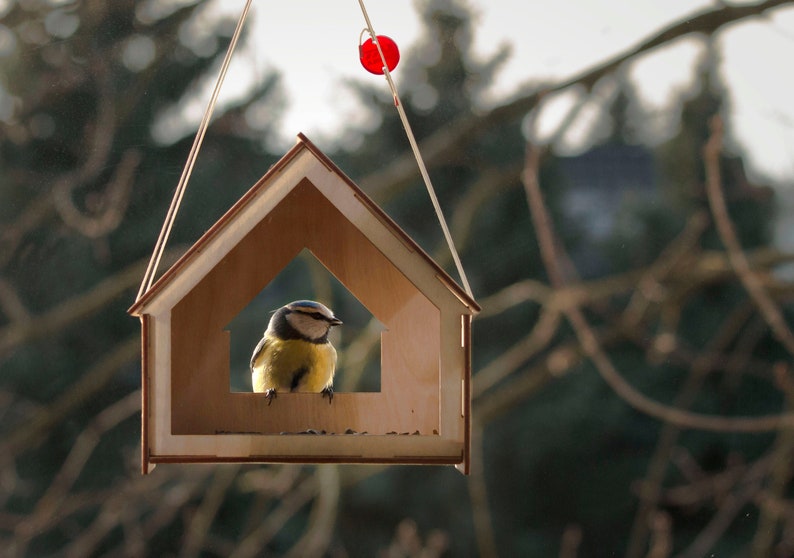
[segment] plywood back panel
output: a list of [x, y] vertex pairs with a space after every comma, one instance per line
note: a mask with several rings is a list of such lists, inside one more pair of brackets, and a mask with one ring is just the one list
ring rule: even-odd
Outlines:
[[[273, 434], [311, 429], [342, 433], [347, 429], [379, 434], [395, 431], [432, 435], [439, 432], [439, 397], [440, 312], [403, 274], [305, 178], [214, 267], [173, 309], [171, 318], [172, 434], [187, 435], [239, 432]], [[233, 394], [229, 392], [229, 337], [223, 329], [304, 247], [309, 249], [387, 329], [383, 334], [381, 352], [382, 363], [381, 392], [373, 394], [338, 394], [331, 405], [317, 394], [281, 394], [269, 407], [263, 394]], [[263, 326], [269, 316], [263, 308]]]

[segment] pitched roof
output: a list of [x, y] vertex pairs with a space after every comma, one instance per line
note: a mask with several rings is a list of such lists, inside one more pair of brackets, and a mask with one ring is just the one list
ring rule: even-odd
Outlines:
[[475, 313], [481, 311], [479, 305], [412, 239], [340, 169], [303, 134], [298, 134], [297, 143], [211, 227], [200, 237], [198, 241], [185, 252], [180, 259], [159, 278], [127, 311], [133, 315], [140, 315], [148, 304], [157, 298], [158, 294], [175, 278], [188, 267], [196, 255], [202, 252], [211, 240], [221, 234], [263, 189], [268, 187], [274, 177], [303, 151], [308, 151], [325, 166], [342, 180], [353, 192], [357, 200], [369, 209], [387, 229], [412, 251], [419, 255], [426, 264], [434, 269], [435, 273], [455, 296]]

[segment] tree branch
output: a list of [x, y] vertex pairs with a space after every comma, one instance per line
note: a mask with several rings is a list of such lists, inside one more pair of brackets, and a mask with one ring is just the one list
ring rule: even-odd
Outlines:
[[[690, 428], [724, 432], [756, 432], [776, 430], [782, 427], [794, 427], [794, 414], [788, 413], [755, 417], [725, 417], [695, 413], [665, 405], [651, 399], [638, 391], [626, 381], [612, 363], [578, 305], [565, 306], [564, 311], [584, 352], [593, 363], [603, 379], [621, 399], [639, 411], [682, 428]], [[552, 285], [556, 288], [563, 286], [565, 279], [563, 275], [557, 254], [557, 246], [551, 226], [551, 220], [545, 205], [538, 181], [539, 153], [528, 144], [525, 173], [523, 177], [541, 251]]]
[[482, 424], [476, 422], [472, 424], [471, 475], [468, 484], [475, 535], [475, 539], [477, 543], [478, 556], [486, 558], [496, 558], [498, 555], [493, 526], [493, 521], [488, 496], [487, 485], [485, 479], [485, 463], [483, 458], [484, 452]]
[[[102, 281], [86, 292], [70, 298], [41, 315], [33, 316], [28, 319], [14, 322], [0, 329], [0, 357], [5, 356], [22, 344], [54, 334], [82, 319], [95, 313], [126, 291], [138, 284], [146, 265], [146, 261], [139, 261], [114, 275]], [[167, 261], [174, 261], [183, 250], [173, 247], [166, 256]]]
[[714, 116], [711, 122], [712, 134], [703, 150], [703, 155], [706, 173], [706, 191], [718, 233], [728, 253], [728, 259], [733, 269], [750, 296], [756, 304], [761, 314], [769, 325], [774, 335], [790, 354], [794, 357], [794, 335], [786, 323], [781, 311], [765, 290], [758, 275], [753, 271], [743, 250], [729, 215], [722, 189], [720, 166], [720, 157], [722, 145], [723, 125], [720, 116]]
[[72, 445], [71, 451], [45, 493], [39, 500], [34, 511], [16, 530], [17, 539], [15, 544], [19, 547], [24, 547], [28, 541], [56, 516], [62, 503], [67, 501], [67, 495], [82, 472], [86, 463], [101, 439], [102, 435], [133, 414], [140, 410], [140, 391], [136, 391], [114, 403], [98, 414]]
[[94, 239], [106, 235], [116, 229], [121, 222], [128, 205], [136, 171], [141, 159], [140, 153], [134, 149], [129, 149], [124, 154], [116, 169], [113, 179], [109, 182], [98, 205], [98, 212], [94, 215], [87, 215], [76, 207], [72, 198], [73, 190], [69, 181], [63, 180], [57, 184], [52, 193], [55, 207], [64, 223], [84, 236]]
[[185, 539], [181, 546], [179, 558], [194, 558], [200, 555], [203, 549], [205, 540], [230, 487], [235, 479], [240, 468], [239, 465], [229, 464], [214, 468], [214, 475], [208, 486], [201, 503], [193, 515], [186, 527]]
[[78, 407], [104, 388], [121, 366], [132, 361], [140, 354], [140, 339], [136, 337], [121, 343], [99, 360], [74, 384], [54, 402], [43, 409], [23, 425], [19, 426], [6, 436], [0, 445], [0, 467], [4, 467], [24, 449], [36, 443], [56, 424], [61, 422]]

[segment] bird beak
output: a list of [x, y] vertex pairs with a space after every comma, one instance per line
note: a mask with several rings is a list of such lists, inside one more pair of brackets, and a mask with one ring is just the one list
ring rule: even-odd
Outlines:
[[329, 322], [331, 326], [336, 326], [341, 325], [344, 323], [342, 321], [335, 317], [333, 317]]

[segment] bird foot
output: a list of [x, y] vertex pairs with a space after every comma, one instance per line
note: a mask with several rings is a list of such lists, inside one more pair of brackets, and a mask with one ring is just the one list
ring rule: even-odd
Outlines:
[[277, 391], [274, 389], [267, 389], [264, 393], [266, 398], [268, 402], [268, 406], [270, 406], [272, 402], [277, 396]]
[[326, 386], [321, 392], [322, 397], [328, 397], [329, 403], [331, 405], [332, 401], [334, 395], [334, 391], [332, 386]]

